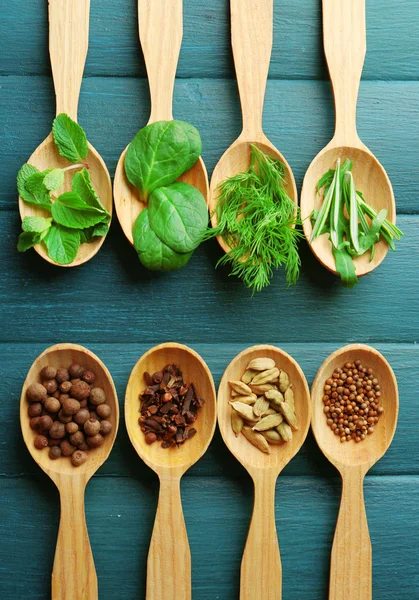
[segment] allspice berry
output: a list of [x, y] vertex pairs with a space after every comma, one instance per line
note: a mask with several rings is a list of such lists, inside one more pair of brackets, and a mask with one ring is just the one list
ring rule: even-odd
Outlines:
[[73, 398], [69, 398], [69, 399], [64, 400], [62, 404], [62, 410], [65, 415], [73, 415], [77, 413], [80, 409], [80, 404], [77, 400]]
[[30, 385], [27, 389], [27, 398], [29, 402], [41, 402], [47, 395], [47, 391], [43, 385], [39, 383], [35, 383]]
[[61, 457], [62, 453], [60, 447], [56, 445], [54, 446], [52, 446], [49, 451], [49, 457], [52, 459], [56, 459], [60, 457]]
[[90, 401], [93, 406], [97, 406], [106, 402], [106, 398], [105, 393], [103, 389], [98, 387], [95, 387], [91, 389], [90, 394]]
[[102, 420], [100, 423], [100, 431], [102, 434], [103, 435], [107, 435], [111, 432], [113, 427], [111, 422], [106, 420]]
[[59, 446], [61, 442], [61, 439], [54, 439], [50, 437], [48, 441], [48, 445], [51, 447], [55, 446]]
[[58, 390], [56, 390], [52, 396], [53, 397], [57, 399], [59, 399], [60, 395], [60, 391]]
[[31, 418], [40, 416], [42, 412], [43, 408], [42, 404], [37, 402], [38, 403], [33, 403], [28, 406], [28, 414]]
[[42, 385], [44, 386], [48, 394], [51, 395], [57, 391], [58, 387], [57, 383], [54, 378], [53, 380], [48, 380], [42, 381]]
[[53, 380], [55, 379], [57, 374], [57, 370], [53, 367], [51, 366], [47, 366], [42, 369], [40, 374], [41, 380]]
[[84, 424], [90, 417], [90, 413], [87, 409], [83, 408], [81, 408], [74, 416], [73, 418], [75, 422], [79, 425], [84, 425]]
[[71, 393], [72, 397], [77, 399], [78, 400], [83, 400], [88, 398], [90, 394], [90, 388], [89, 384], [84, 381], [81, 380], [77, 382], [72, 384]]
[[102, 445], [104, 441], [104, 440], [103, 436], [99, 433], [97, 434], [92, 436], [88, 436], [87, 439], [87, 444], [91, 447], [98, 447]]
[[111, 408], [108, 404], [104, 403], [99, 405], [96, 408], [96, 413], [98, 417], [102, 419], [106, 419], [110, 416], [111, 412]]
[[78, 448], [78, 450], [82, 450], [85, 451], [89, 450], [89, 447], [86, 442], [83, 442]]
[[72, 421], [72, 415], [68, 415], [64, 413], [63, 409], [61, 409], [58, 414], [58, 418], [61, 423], [66, 424]]
[[34, 444], [36, 448], [41, 450], [48, 446], [48, 438], [43, 435], [37, 435], [34, 441]]
[[72, 454], [71, 459], [72, 464], [76, 467], [81, 465], [86, 461], [88, 457], [87, 453], [82, 450], [78, 449]]
[[99, 433], [101, 426], [99, 421], [98, 420], [94, 420], [89, 418], [84, 424], [84, 428], [83, 426], [84, 431], [87, 436], [94, 436]]
[[57, 369], [56, 377], [55, 377], [58, 383], [62, 383], [69, 380], [70, 379], [70, 375], [67, 369], [63, 368], [58, 368], [60, 369]]
[[61, 406], [61, 405], [60, 401], [56, 398], [52, 397], [49, 397], [45, 400], [44, 407], [48, 412], [52, 413], [56, 413], [60, 410]]
[[146, 443], [150, 445], [154, 443], [157, 439], [157, 438], [156, 434], [152, 432], [149, 432], [145, 434], [145, 439]]
[[75, 446], [79, 446], [84, 443], [85, 439], [84, 435], [81, 431], [77, 431], [69, 436], [69, 440], [72, 445]]
[[82, 408], [86, 408], [88, 404], [88, 403], [87, 399], [83, 399], [85, 400], [80, 400], [80, 407]]
[[66, 433], [65, 430], [65, 425], [59, 421], [55, 421], [49, 431], [49, 436], [54, 439], [59, 439], [64, 438]]
[[36, 429], [37, 429], [40, 418], [39, 416], [30, 419], [30, 427], [35, 430]]
[[67, 399], [71, 397], [69, 394], [66, 394], [62, 393], [61, 395], [60, 393], [59, 399], [62, 404], [66, 399]]
[[61, 383], [59, 387], [60, 391], [65, 394], [69, 393], [72, 387], [72, 383], [69, 381], [65, 381]]
[[90, 385], [91, 385], [95, 382], [96, 378], [96, 376], [92, 371], [88, 370], [86, 370], [83, 375], [82, 378], [84, 381]]
[[77, 363], [73, 363], [69, 368], [69, 373], [71, 378], [81, 378], [84, 372], [84, 368], [78, 364]]
[[51, 417], [47, 415], [45, 415], [40, 417], [38, 424], [38, 428], [41, 433], [46, 433], [50, 430], [53, 425], [53, 421]]
[[60, 444], [60, 446], [61, 452], [63, 456], [71, 456], [75, 450], [76, 448], [67, 440], [63, 440]]
[[65, 425], [65, 429], [67, 433], [72, 434], [76, 433], [79, 429], [78, 425], [75, 422], [71, 421]]

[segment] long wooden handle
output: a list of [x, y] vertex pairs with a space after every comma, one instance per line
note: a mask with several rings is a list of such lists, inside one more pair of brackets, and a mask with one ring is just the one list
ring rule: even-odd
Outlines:
[[182, 0], [138, 0], [138, 10], [139, 34], [149, 82], [151, 101], [151, 113], [149, 122], [160, 120], [172, 120], [173, 91], [183, 32], [182, 13]]
[[359, 86], [366, 52], [365, 0], [323, 0], [323, 32], [324, 48], [334, 95], [336, 120], [335, 127], [335, 136], [341, 145], [347, 144], [351, 145], [358, 141], [356, 126], [356, 109]]
[[184, 600], [191, 600], [191, 556], [180, 496], [180, 477], [162, 473], [160, 477], [160, 493], [148, 557], [147, 566], [146, 600], [170, 600], [177, 598]]
[[251, 523], [241, 564], [240, 600], [282, 600], [282, 571], [278, 541], [275, 522], [275, 488], [276, 478], [271, 473], [262, 471], [254, 477], [255, 489], [254, 505]]
[[364, 474], [356, 468], [349, 468], [342, 472], [343, 487], [339, 514], [332, 549], [329, 596], [329, 600], [372, 600], [372, 551], [364, 502], [363, 491], [363, 484]]
[[61, 513], [57, 544], [52, 573], [52, 600], [98, 600], [98, 587], [95, 567], [86, 525], [84, 507], [84, 483], [77, 477], [70, 477], [60, 482]]
[[49, 0], [49, 50], [56, 97], [56, 113], [65, 112], [77, 121], [77, 110], [81, 84], [86, 58], [88, 46], [90, 0]]
[[273, 0], [230, 0], [231, 20], [231, 33], [233, 54], [243, 117], [243, 133], [249, 139], [255, 139], [262, 130], [262, 117], [265, 92], [272, 47], [273, 29]]

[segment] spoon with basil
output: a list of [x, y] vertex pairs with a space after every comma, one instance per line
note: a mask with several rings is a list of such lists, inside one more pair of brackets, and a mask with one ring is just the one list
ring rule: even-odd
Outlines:
[[193, 251], [201, 241], [207, 227], [208, 215], [206, 204], [208, 196], [208, 179], [206, 169], [201, 157], [202, 142], [198, 131], [189, 123], [173, 120], [172, 107], [174, 82], [182, 38], [182, 0], [174, 0], [169, 4], [163, 0], [155, 0], [151, 3], [144, 0], [138, 1], [139, 34], [149, 81], [151, 101], [151, 112], [148, 125], [140, 130], [122, 154], [117, 166], [114, 183], [114, 194], [116, 213], [126, 237], [135, 247], [142, 263], [149, 269], [163, 271], [174, 270], [186, 264]]

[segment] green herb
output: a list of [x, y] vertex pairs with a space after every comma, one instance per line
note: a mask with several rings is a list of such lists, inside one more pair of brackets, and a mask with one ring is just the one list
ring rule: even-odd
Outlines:
[[269, 284], [274, 270], [281, 266], [285, 267], [287, 281], [289, 285], [296, 283], [299, 273], [300, 261], [297, 244], [301, 234], [294, 226], [300, 223], [296, 213], [296, 206], [287, 193], [285, 187], [286, 183], [284, 178], [285, 168], [282, 162], [265, 154], [255, 146], [251, 145], [250, 165], [248, 170], [226, 180], [219, 185], [219, 199], [214, 212], [217, 218], [217, 226], [208, 232], [206, 238], [221, 236], [231, 249], [217, 264], [231, 264], [233, 274], [241, 278], [246, 286], [254, 291], [259, 291]]
[[356, 190], [352, 169], [353, 164], [348, 158], [342, 165], [337, 161], [336, 169], [331, 169], [325, 173], [319, 181], [317, 187], [319, 192], [323, 189], [324, 199], [320, 209], [313, 211], [311, 216], [313, 228], [309, 243], [317, 237], [326, 233], [330, 236], [337, 271], [341, 278], [342, 283], [347, 287], [352, 287], [358, 282], [352, 257], [360, 256], [370, 250], [370, 260], [374, 260], [375, 244], [384, 239], [392, 250], [395, 250], [394, 238], [399, 239], [404, 233], [386, 218], [388, 212], [384, 209], [378, 212], [366, 203], [361, 193]]
[[[18, 250], [23, 252], [41, 242], [45, 243], [50, 258], [60, 264], [70, 264], [75, 258], [81, 243], [91, 242], [94, 237], [106, 235], [109, 227], [110, 215], [103, 206], [92, 185], [86, 163], [79, 163], [87, 156], [88, 150], [86, 137], [82, 128], [65, 114], [61, 114], [53, 122], [53, 137], [61, 155], [77, 163], [64, 168], [53, 168], [40, 172], [34, 165], [24, 164], [17, 175], [17, 185], [19, 194], [24, 201], [42, 208], [51, 214], [52, 218], [34, 217], [25, 217], [22, 222], [23, 233], [19, 237]], [[72, 181], [72, 191], [63, 193], [56, 197], [50, 194], [63, 186], [66, 171], [83, 168], [74, 174]]]

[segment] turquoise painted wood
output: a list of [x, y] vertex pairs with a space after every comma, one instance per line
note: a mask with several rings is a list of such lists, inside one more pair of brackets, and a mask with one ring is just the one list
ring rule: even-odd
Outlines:
[[[366, 478], [365, 495], [374, 555], [374, 600], [417, 600], [419, 596], [419, 520], [418, 351], [419, 179], [417, 166], [419, 155], [419, 46], [419, 12], [413, 0], [367, 0], [368, 49], [358, 107], [358, 127], [361, 137], [386, 167], [394, 187], [400, 224], [406, 235], [380, 268], [349, 292], [318, 264], [304, 242], [301, 246], [302, 272], [297, 287], [287, 290], [279, 273], [268, 290], [253, 298], [225, 269], [213, 269], [221, 253], [214, 241], [203, 245], [183, 271], [163, 276], [144, 272], [115, 220], [99, 255], [79, 269], [60, 270], [42, 261], [33, 251], [20, 256], [15, 249], [19, 228], [15, 184], [15, 173], [49, 131], [55, 107], [47, 50], [47, 0], [16, 0], [1, 7], [0, 24], [0, 262], [3, 271], [0, 286], [0, 373], [2, 384], [0, 400], [0, 599], [44, 600], [50, 597], [50, 577], [59, 515], [58, 496], [51, 482], [37, 469], [21, 439], [18, 417], [19, 392], [30, 364], [47, 345], [62, 341], [82, 343], [98, 354], [113, 374], [122, 407], [127, 378], [137, 358], [152, 345], [172, 339], [192, 345], [208, 361], [217, 385], [228, 362], [247, 345], [269, 342], [283, 347], [300, 362], [310, 384], [320, 364], [331, 351], [350, 341], [373, 343], [391, 361], [400, 385], [400, 421], [392, 447]], [[320, 0], [275, 0], [274, 45], [264, 113], [265, 134], [280, 148], [294, 169], [298, 187], [311, 160], [330, 138], [333, 130], [333, 105], [322, 52]], [[146, 560], [157, 496], [157, 479], [132, 450], [122, 421], [114, 452], [86, 489], [86, 513], [99, 580], [100, 600], [144, 599]], [[137, 34], [136, 0], [91, 0], [90, 44], [80, 102], [80, 121], [113, 173], [121, 151], [148, 117], [149, 99]], [[192, 556], [194, 600], [234, 600], [238, 599], [240, 562], [251, 512], [252, 488], [247, 474], [228, 453], [218, 431], [206, 455], [187, 473], [181, 486]], [[276, 518], [282, 553], [284, 600], [326, 600], [330, 551], [339, 502], [340, 481], [310, 436], [299, 454], [287, 467], [277, 483]], [[241, 121], [229, 41], [228, 0], [184, 0], [184, 38], [175, 90], [175, 116], [190, 120], [200, 129], [209, 172], [240, 131]]]

